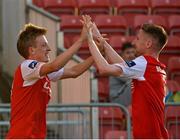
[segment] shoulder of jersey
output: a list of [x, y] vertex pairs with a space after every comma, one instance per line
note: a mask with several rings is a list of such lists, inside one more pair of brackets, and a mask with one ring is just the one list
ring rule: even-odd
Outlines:
[[26, 60], [20, 65], [22, 65], [31, 69], [34, 69], [38, 63], [38, 61], [34, 60]]

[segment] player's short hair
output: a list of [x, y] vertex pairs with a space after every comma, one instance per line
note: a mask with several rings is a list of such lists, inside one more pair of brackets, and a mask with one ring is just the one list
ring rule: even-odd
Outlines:
[[167, 42], [168, 37], [166, 32], [163, 27], [153, 24], [149, 24], [145, 23], [147, 24], [143, 24], [141, 28], [143, 31], [153, 37], [153, 39], [157, 40], [157, 45], [155, 46], [159, 47], [156, 49], [161, 50], [162, 50], [166, 44]]
[[17, 49], [20, 55], [24, 57], [26, 59], [27, 59], [29, 55], [28, 48], [36, 43], [35, 42], [35, 41], [37, 37], [41, 35], [45, 35], [47, 31], [45, 28], [37, 26], [33, 24], [29, 23], [30, 24], [25, 24], [24, 29], [20, 31], [17, 42]]

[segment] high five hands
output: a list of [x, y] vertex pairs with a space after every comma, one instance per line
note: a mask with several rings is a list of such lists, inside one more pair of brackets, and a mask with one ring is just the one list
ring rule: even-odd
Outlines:
[[104, 50], [104, 44], [106, 40], [108, 40], [107, 38], [103, 38], [107, 35], [103, 34], [101, 35], [95, 23], [91, 21], [91, 17], [88, 15], [83, 15], [82, 18], [82, 20], [80, 21], [83, 25], [83, 29], [86, 28], [87, 37], [88, 41], [95, 41], [96, 44], [98, 48], [101, 52], [102, 54]]

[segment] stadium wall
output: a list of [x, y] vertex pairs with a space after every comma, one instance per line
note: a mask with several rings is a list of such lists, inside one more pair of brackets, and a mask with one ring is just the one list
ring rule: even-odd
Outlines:
[[23, 58], [19, 56], [16, 48], [16, 44], [17, 38], [19, 31], [23, 26], [25, 23], [25, 0], [1, 0], [1, 12], [2, 18], [1, 16], [2, 23], [2, 27], [1, 25], [2, 31], [2, 55], [2, 59], [3, 70], [12, 76], [14, 73], [15, 69], [19, 63], [22, 59]]

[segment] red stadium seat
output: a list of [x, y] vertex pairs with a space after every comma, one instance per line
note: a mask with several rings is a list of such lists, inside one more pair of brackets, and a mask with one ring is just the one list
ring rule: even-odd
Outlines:
[[168, 50], [170, 52], [171, 50], [171, 52], [175, 51], [177, 51], [175, 52], [180, 51], [180, 37], [172, 35], [168, 36], [168, 41], [166, 47], [165, 46], [164, 50]]
[[115, 130], [113, 131], [108, 131], [105, 136], [105, 139], [127, 139], [127, 131], [123, 131]]
[[[170, 79], [176, 80], [176, 77], [180, 77], [180, 56], [178, 57], [171, 57], [168, 62], [168, 74]], [[180, 85], [180, 81], [178, 81], [179, 83]]]
[[180, 106], [167, 106], [165, 110], [166, 122], [167, 124], [169, 120], [170, 121], [177, 119], [180, 119]]
[[[65, 34], [64, 37], [64, 46], [65, 48], [69, 48], [77, 41], [80, 36], [80, 34]], [[89, 49], [87, 42], [84, 42], [79, 50], [76, 54], [83, 59], [85, 59], [91, 55]]]
[[66, 48], [70, 48], [79, 37], [80, 37], [80, 33], [78, 34], [65, 34], [64, 37], [64, 47]]
[[99, 101], [103, 102], [107, 102], [109, 99], [109, 77], [105, 76], [97, 76], [98, 80], [98, 89]]
[[150, 23], [151, 25], [151, 23], [156, 24], [162, 26], [167, 30], [168, 30], [168, 27], [166, 22], [164, 18], [160, 16], [156, 15], [138, 15], [136, 16], [135, 17], [134, 22], [134, 26], [135, 30], [139, 29], [140, 28], [142, 24], [146, 23]]
[[76, 0], [44, 0], [44, 8], [48, 11], [58, 16], [67, 14], [70, 15], [75, 15], [75, 10], [77, 6]]
[[[89, 53], [89, 49], [87, 41], [86, 43], [85, 41], [80, 49], [81, 51], [84, 50], [88, 50]], [[80, 34], [77, 35], [72, 38], [72, 44], [79, 39], [80, 35]]]
[[117, 0], [110, 0], [110, 3], [113, 8], [116, 7], [117, 3]]
[[168, 90], [174, 93], [178, 91], [180, 91], [180, 86], [176, 81], [172, 80], [167, 80], [167, 84]]
[[172, 57], [169, 59], [168, 66], [168, 72], [172, 73], [175, 72], [180, 71], [180, 57]]
[[72, 40], [69, 36], [64, 35], [64, 46], [65, 48], [69, 48], [72, 44], [73, 41]]
[[152, 13], [155, 14], [164, 15], [179, 14], [180, 14], [180, 1], [178, 0], [152, 0], [150, 1], [151, 3]]
[[60, 30], [64, 32], [75, 33], [80, 33], [80, 32], [82, 28], [82, 23], [80, 21], [81, 17], [79, 16], [68, 15], [65, 15], [61, 16], [61, 19]]
[[[87, 41], [85, 41], [82, 45], [81, 47], [76, 54], [83, 59], [85, 59], [91, 55], [89, 49]], [[77, 41], [80, 36], [80, 34], [76, 35], [72, 38], [72, 44], [76, 41]]]
[[78, 4], [79, 13], [80, 15], [85, 14], [95, 15], [100, 14], [110, 14], [111, 12], [110, 4], [109, 0], [77, 0]]
[[109, 44], [119, 53], [120, 53], [122, 45], [124, 44], [122, 43], [128, 42], [132, 42], [135, 38], [135, 36], [123, 36], [117, 35], [113, 35], [109, 37]]
[[147, 15], [148, 15], [149, 11], [149, 0], [116, 0], [115, 13], [116, 14], [117, 12], [117, 15], [123, 15], [126, 19], [127, 23], [130, 28], [132, 28], [133, 23], [134, 19], [135, 16], [140, 14]]
[[61, 20], [60, 29], [64, 34], [64, 42], [65, 48], [69, 48], [74, 42], [75, 41], [74, 38], [78, 38], [76, 36], [80, 37], [79, 36], [82, 29], [82, 23], [80, 21], [81, 17], [79, 16], [67, 15], [63, 15], [62, 17], [61, 15]]
[[119, 121], [123, 119], [124, 112], [123, 114], [122, 110], [117, 107], [100, 107], [99, 110], [99, 114], [100, 114], [99, 118], [103, 120], [108, 120], [109, 121], [110, 120], [111, 122], [112, 119], [117, 120]]
[[32, 3], [37, 6], [40, 7], [44, 7], [44, 3], [43, 0], [32, 0]]
[[117, 13], [122, 15], [127, 14], [148, 14], [149, 10], [149, 0], [116, 0], [117, 12]]
[[180, 139], [180, 122], [176, 123], [178, 124], [174, 123], [170, 123], [168, 127], [167, 128], [169, 135], [169, 139]]
[[100, 133], [100, 138], [105, 138], [106, 133], [109, 131], [115, 130], [119, 130], [123, 129], [124, 126], [123, 121], [124, 117], [122, 116], [124, 116], [122, 110], [116, 107], [100, 107], [99, 110], [99, 117]]
[[168, 21], [169, 22], [170, 34], [177, 35], [179, 35], [180, 37], [180, 15], [171, 15], [173, 16], [169, 16]]
[[127, 26], [125, 18], [123, 16], [119, 16], [103, 15], [98, 15], [94, 18], [96, 19], [94, 20], [98, 27], [100, 31], [100, 32], [110, 34], [122, 34], [124, 35], [127, 31]]
[[167, 44], [163, 50], [160, 54], [160, 58], [159, 58], [161, 62], [165, 64], [167, 66], [169, 58], [175, 56], [179, 56], [180, 54], [179, 55], [180, 49], [180, 37], [176, 36], [169, 35], [171, 36], [168, 37], [168, 41]]

